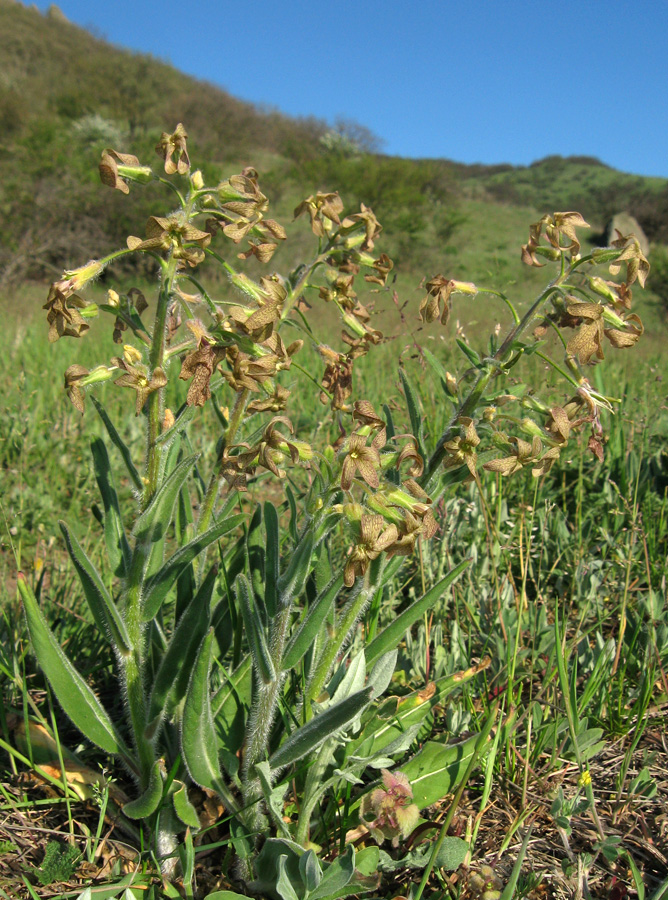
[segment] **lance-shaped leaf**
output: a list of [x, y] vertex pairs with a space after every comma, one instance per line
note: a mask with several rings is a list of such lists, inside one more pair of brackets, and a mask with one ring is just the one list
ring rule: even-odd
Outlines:
[[212, 657], [213, 631], [209, 630], [200, 647], [199, 654], [191, 675], [185, 700], [181, 728], [181, 743], [183, 758], [189, 773], [195, 783], [220, 794], [229, 810], [234, 812], [235, 804], [223, 781], [218, 759], [217, 743], [209, 692], [209, 682]]
[[423, 459], [425, 458], [424, 443], [423, 418], [420, 412], [418, 397], [404, 369], [400, 367], [400, 375], [406, 399], [411, 425], [411, 430], [417, 442], [417, 449]]
[[162, 799], [164, 782], [163, 775], [164, 765], [161, 760], [156, 760], [153, 765], [150, 773], [148, 786], [142, 794], [136, 799], [123, 805], [123, 812], [128, 818], [135, 819], [143, 819], [152, 815], [158, 808]]
[[280, 577], [278, 583], [279, 609], [283, 609], [291, 603], [294, 597], [298, 597], [303, 589], [307, 578], [311, 570], [313, 547], [313, 533], [310, 529], [298, 545], [292, 555], [286, 571]]
[[174, 553], [158, 572], [146, 582], [142, 610], [142, 622], [150, 621], [157, 614], [164, 599], [175, 584], [179, 576], [192, 561], [205, 549], [224, 534], [232, 530], [244, 520], [245, 515], [238, 514], [218, 523]]
[[150, 699], [148, 718], [149, 723], [147, 737], [152, 738], [163, 719], [171, 716], [174, 709], [185, 695], [199, 646], [209, 627], [210, 617], [209, 608], [217, 571], [215, 567], [212, 567], [180, 619], [156, 673]]
[[265, 556], [265, 541], [262, 526], [262, 506], [258, 503], [247, 528], [245, 545], [246, 561], [246, 573], [252, 586], [254, 595], [264, 614], [264, 578]]
[[19, 572], [18, 587], [23, 601], [30, 637], [36, 657], [64, 711], [80, 731], [95, 744], [110, 754], [120, 754], [132, 768], [132, 756], [114, 726], [110, 718], [89, 686], [74, 668], [55, 638], [43, 617], [36, 599], [23, 574]]
[[119, 577], [124, 577], [129, 570], [131, 555], [120, 512], [118, 497], [114, 486], [108, 454], [104, 442], [99, 438], [95, 438], [91, 443], [91, 447], [94, 463], [95, 476], [102, 499], [104, 511], [104, 533], [109, 561], [113, 572]]
[[441, 800], [460, 783], [476, 750], [476, 745], [480, 736], [476, 735], [461, 743], [453, 746], [449, 746], [429, 740], [415, 757], [401, 765], [401, 770], [409, 780], [413, 791], [413, 801], [421, 810]]
[[422, 615], [430, 609], [442, 596], [444, 591], [463, 573], [470, 563], [468, 558], [459, 564], [442, 579], [421, 597], [395, 618], [366, 648], [367, 662], [371, 665], [384, 654], [397, 647], [403, 636]]
[[255, 668], [263, 683], [268, 684], [275, 680], [276, 674], [272, 658], [267, 645], [262, 622], [250, 584], [244, 575], [240, 574], [237, 578], [237, 595]]
[[144, 485], [141, 477], [132, 460], [129, 449], [120, 436], [101, 403], [93, 396], [91, 396], [92, 401], [106, 429], [110, 439], [119, 451], [124, 462], [129, 475], [135, 486], [138, 490], [143, 491]]
[[319, 631], [343, 585], [343, 572], [334, 577], [308, 610], [298, 630], [293, 636], [286, 649], [282, 663], [283, 670], [288, 671], [296, 666], [313, 644]]
[[172, 798], [175, 813], [181, 822], [190, 828], [196, 830], [200, 830], [201, 824], [196, 809], [189, 799], [186, 784], [175, 779], [173, 784], [176, 788]]
[[76, 570], [88, 604], [98, 629], [110, 640], [115, 648], [122, 656], [126, 656], [130, 653], [131, 645], [124, 622], [113, 600], [109, 594], [98, 572], [83, 550], [75, 537], [69, 531], [66, 524], [62, 521], [59, 523], [68, 551]]
[[328, 898], [345, 896], [344, 890], [350, 883], [355, 873], [355, 849], [353, 844], [348, 844], [343, 853], [339, 856], [327, 867], [319, 884], [309, 895], [309, 900], [324, 900]]
[[264, 505], [265, 539], [265, 573], [264, 596], [265, 607], [270, 618], [275, 617], [278, 607], [278, 592], [280, 545], [280, 538], [278, 516], [275, 506], [267, 500]]
[[346, 744], [345, 751], [346, 756], [372, 757], [379, 753], [390, 754], [390, 748], [396, 740], [413, 728], [419, 729], [435, 708], [444, 704], [447, 698], [461, 685], [489, 666], [491, 659], [485, 658], [481, 663], [459, 672], [444, 676], [420, 689], [400, 697], [395, 696], [389, 697], [373, 710], [373, 714], [365, 719], [360, 735]]
[[189, 474], [198, 457], [196, 454], [181, 461], [165, 479], [159, 488], [149, 505], [136, 522], [134, 532], [139, 542], [148, 541], [153, 543], [163, 539], [171, 521], [175, 504], [182, 486]]
[[353, 722], [373, 698], [373, 688], [366, 687], [337, 704], [333, 705], [322, 713], [314, 717], [291, 734], [287, 739], [269, 759], [269, 765], [274, 772], [304, 757], [336, 732]]

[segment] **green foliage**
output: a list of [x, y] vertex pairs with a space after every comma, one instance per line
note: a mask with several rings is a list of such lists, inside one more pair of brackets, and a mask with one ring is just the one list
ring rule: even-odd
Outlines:
[[[70, 398], [80, 411], [90, 390], [103, 392], [85, 426], [95, 429], [86, 493], [100, 495], [89, 522], [81, 496], [61, 533], [78, 583], [67, 588], [88, 604], [80, 638], [63, 640], [40, 606], [43, 582], [20, 574], [19, 588], [37, 661], [67, 715], [90, 742], [121, 760], [137, 781], [125, 817], [137, 820], [166, 877], [173, 875], [178, 854], [187, 883], [194, 877], [193, 832], [198, 832], [198, 787], [217, 793], [225, 806], [224, 834], [240, 880], [280, 897], [326, 897], [361, 890], [376, 869], [390, 872], [398, 860], [371, 846], [356, 854], [345, 838], [383, 798], [371, 802], [379, 769], [393, 768], [421, 810], [455, 792], [446, 827], [479, 759], [491, 773], [512, 737], [512, 712], [489, 741], [497, 709], [475, 716], [474, 694], [489, 698], [498, 687], [512, 711], [545, 659], [545, 684], [561, 696], [548, 712], [529, 704], [534, 740], [527, 758], [575, 759], [582, 768], [607, 731], [641, 722], [652, 692], [650, 676], [626, 706], [603, 689], [623, 666], [641, 671], [666, 657], [660, 619], [622, 594], [626, 627], [612, 642], [598, 631], [569, 638], [542, 606], [528, 606], [533, 588], [564, 597], [564, 583], [598, 614], [605, 549], [584, 560], [572, 535], [610, 528], [609, 554], [619, 553], [619, 520], [588, 509], [577, 486], [563, 485], [559, 515], [536, 504], [539, 483], [558, 495], [560, 457], [582, 458], [573, 436], [585, 427], [597, 457], [603, 446], [602, 421], [613, 402], [585, 367], [599, 356], [603, 342], [634, 344], [639, 333], [613, 281], [601, 299], [598, 272], [624, 255], [626, 285], [644, 281], [647, 264], [630, 236], [624, 247], [579, 252], [577, 213], [553, 214], [533, 226], [524, 261], [556, 261], [551, 281], [527, 308], [472, 284], [434, 275], [419, 310], [425, 326], [447, 315], [457, 293], [501, 299], [513, 318], [508, 331], [477, 350], [459, 335], [456, 377], [435, 352], [424, 358], [432, 385], [408, 363], [398, 376], [376, 376], [377, 403], [355, 398], [352, 373], [383, 341], [361, 298], [364, 271], [383, 294], [389, 268], [375, 247], [380, 225], [370, 209], [346, 213], [337, 195], [313, 194], [299, 208], [311, 218], [312, 244], [306, 263], [280, 277], [255, 280], [229, 263], [242, 241], [262, 259], [283, 237], [252, 172], [210, 186], [188, 166], [183, 127], [158, 142], [165, 172], [119, 168], [117, 187], [166, 186], [179, 213], [154, 220], [146, 239], [64, 275], [52, 287], [47, 306], [52, 333], [68, 336], [107, 314], [118, 329], [119, 296], [88, 306], [74, 297], [92, 274], [135, 253], [160, 273], [148, 307], [125, 317], [124, 352], [104, 364], [72, 362], [64, 376]], [[636, 523], [644, 501], [664, 515], [644, 446], [625, 455], [619, 446], [596, 474], [605, 483], [613, 466], [625, 466], [616, 483], [625, 522]], [[439, 842], [403, 853], [403, 867], [455, 866], [466, 851], [444, 828]], [[85, 668], [92, 647], [106, 647], [94, 676], [116, 686], [96, 696]], [[4, 446], [11, 465], [31, 451], [10, 432]], [[554, 328], [555, 343], [527, 337], [537, 321]], [[229, 281], [199, 279], [205, 262], [218, 266]], [[331, 322], [307, 314], [306, 298], [330, 311]], [[621, 584], [641, 565], [630, 552]], [[343, 349], [334, 351], [336, 319], [344, 327]], [[475, 735], [454, 746], [447, 740], [469, 728]], [[531, 510], [513, 521], [507, 503], [515, 495], [515, 509]], [[79, 457], [65, 478], [88, 469]], [[532, 493], [526, 485], [527, 468], [539, 479]], [[657, 518], [654, 540], [660, 546], [666, 535]], [[445, 709], [445, 725], [434, 734], [434, 719]], [[456, 610], [446, 635], [443, 611]], [[440, 521], [448, 540], [433, 542]], [[224, 231], [211, 241], [216, 216]], [[455, 708], [456, 690], [468, 699]], [[261, 849], [255, 836], [270, 835]]]
[[69, 844], [63, 844], [57, 841], [49, 841], [46, 846], [44, 858], [40, 867], [35, 869], [32, 873], [40, 885], [47, 886], [57, 882], [64, 882], [70, 880], [80, 861], [81, 855], [76, 846]]

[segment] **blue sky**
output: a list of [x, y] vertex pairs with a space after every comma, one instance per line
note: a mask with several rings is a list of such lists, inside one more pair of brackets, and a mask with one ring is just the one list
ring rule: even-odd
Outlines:
[[[384, 141], [384, 152], [409, 157], [443, 157], [464, 162], [528, 164], [550, 154], [595, 156], [615, 168], [635, 174], [668, 176], [668, 3], [664, 0], [550, 0], [393, 0], [255, 0], [251, 3], [156, 0], [62, 0], [57, 4], [72, 22], [86, 27], [115, 44], [155, 55], [188, 73], [221, 86], [235, 96], [297, 116], [313, 116], [333, 122], [337, 117], [357, 120]], [[49, 3], [36, 4], [45, 11]]]

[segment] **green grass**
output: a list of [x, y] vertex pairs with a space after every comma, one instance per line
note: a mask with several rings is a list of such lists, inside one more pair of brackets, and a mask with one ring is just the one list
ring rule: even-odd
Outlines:
[[[452, 816], [462, 829], [470, 816], [473, 837], [469, 881], [490, 860], [502, 884], [509, 883], [525, 827], [533, 824], [533, 840], [526, 853], [538, 881], [567, 890], [583, 865], [593, 897], [602, 896], [613, 874], [635, 888], [624, 854], [629, 853], [650, 894], [666, 875], [656, 861], [625, 838], [642, 819], [650, 823], [665, 800], [660, 758], [652, 750], [651, 735], [662, 726], [661, 709], [668, 700], [668, 622], [662, 602], [668, 553], [668, 422], [666, 361], [649, 353], [616, 360], [604, 377], [625, 400], [620, 414], [605, 423], [610, 435], [602, 464], [574, 449], [542, 480], [491, 476], [438, 502], [442, 535], [409, 564], [378, 610], [368, 612], [381, 625], [466, 556], [474, 559], [464, 578], [442, 598], [402, 645], [394, 689], [398, 694], [490, 658], [430, 724], [437, 739], [454, 741], [480, 729], [497, 702], [504, 717], [480, 774], [474, 775]], [[6, 706], [1, 727], [5, 817], [44, 810], [39, 789], [17, 790], [15, 780], [35, 751], [17, 753], [15, 710], [56, 731], [62, 751], [73, 750], [95, 770], [106, 761], [80, 745], [78, 735], [51, 702], [29, 651], [14, 587], [16, 570], [12, 550], [40, 593], [57, 635], [108, 705], [113, 706], [110, 657], [103, 641], [91, 645], [83, 620], [86, 616], [55, 525], [61, 516], [73, 526], [92, 558], [99, 556], [98, 527], [91, 510], [94, 484], [85, 443], [99, 428], [91, 407], [82, 420], [63, 394], [60, 373], [74, 359], [91, 365], [112, 354], [115, 347], [94, 328], [84, 340], [49, 347], [41, 319], [39, 290], [27, 289], [4, 304], [8, 325], [0, 352], [6, 389], [0, 409], [0, 465], [3, 471], [2, 602], [0, 680]], [[38, 880], [48, 839], [72, 835], [75, 846], [95, 860], [90, 847], [100, 810], [71, 796], [65, 804], [49, 801], [48, 828], [34, 831], [24, 880]], [[397, 340], [361, 362], [357, 394], [394, 407], [402, 401], [396, 373]], [[453, 346], [457, 306], [448, 329], [417, 329], [403, 359], [421, 385], [419, 345], [437, 347], [442, 361], [457, 372], [466, 360]], [[308, 431], [328, 416], [306, 385], [299, 393], [295, 421]], [[429, 430], [436, 434], [450, 412], [447, 400], [425, 390], [420, 392]], [[126, 414], [121, 389], [103, 385], [104, 403], [131, 436], [136, 422]], [[203, 856], [196, 869], [196, 881], [203, 893], [218, 870], [213, 858]], [[412, 300], [404, 315], [412, 321], [421, 293], [404, 277], [396, 285], [401, 298]], [[499, 314], [485, 308], [466, 322], [473, 337]], [[387, 891], [406, 893], [408, 873], [400, 871], [386, 880]], [[99, 877], [124, 891], [123, 870], [118, 864]], [[95, 868], [72, 873], [68, 890], [82, 889]], [[390, 328], [397, 309], [385, 293], [378, 298]], [[438, 869], [429, 882], [432, 891], [452, 893]], [[6, 866], [0, 868], [0, 889], [17, 890]], [[313, 352], [303, 360], [307, 371], [319, 371], [320, 362]], [[327, 334], [333, 329], [326, 306], [318, 324]], [[152, 866], [147, 859], [139, 882], [148, 885]], [[592, 775], [592, 787], [577, 781], [586, 770]], [[122, 771], [114, 771], [120, 787], [130, 788]], [[563, 870], [548, 861], [550, 856], [565, 859]], [[340, 798], [322, 811], [327, 822]]]

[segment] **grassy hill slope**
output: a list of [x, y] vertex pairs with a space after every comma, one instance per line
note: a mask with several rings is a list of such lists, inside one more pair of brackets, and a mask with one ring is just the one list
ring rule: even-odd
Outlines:
[[[27, 278], [47, 278], [119, 244], [156, 210], [151, 191], [132, 191], [128, 198], [101, 188], [96, 171], [100, 150], [108, 145], [151, 163], [159, 134], [183, 121], [189, 133], [194, 156], [212, 178], [225, 177], [249, 163], [257, 168], [276, 217], [288, 224], [296, 203], [316, 189], [338, 190], [349, 208], [363, 202], [372, 207], [387, 229], [383, 249], [396, 260], [398, 271], [418, 277], [448, 268], [459, 277], [490, 280], [502, 287], [520, 278], [519, 245], [526, 240], [527, 224], [546, 211], [577, 208], [592, 224], [593, 241], [611, 214], [625, 208], [637, 216], [651, 240], [668, 243], [668, 180], [622, 174], [590, 158], [550, 157], [527, 167], [464, 165], [445, 160], [408, 160], [355, 150], [348, 142], [322, 141], [328, 125], [316, 120], [298, 120], [239, 101], [215, 86], [186, 76], [159, 59], [117, 48], [66, 21], [54, 7], [47, 15], [12, 0], [0, 0], [0, 203], [5, 223], [0, 236], [0, 293]], [[299, 241], [287, 253], [300, 254]]]

